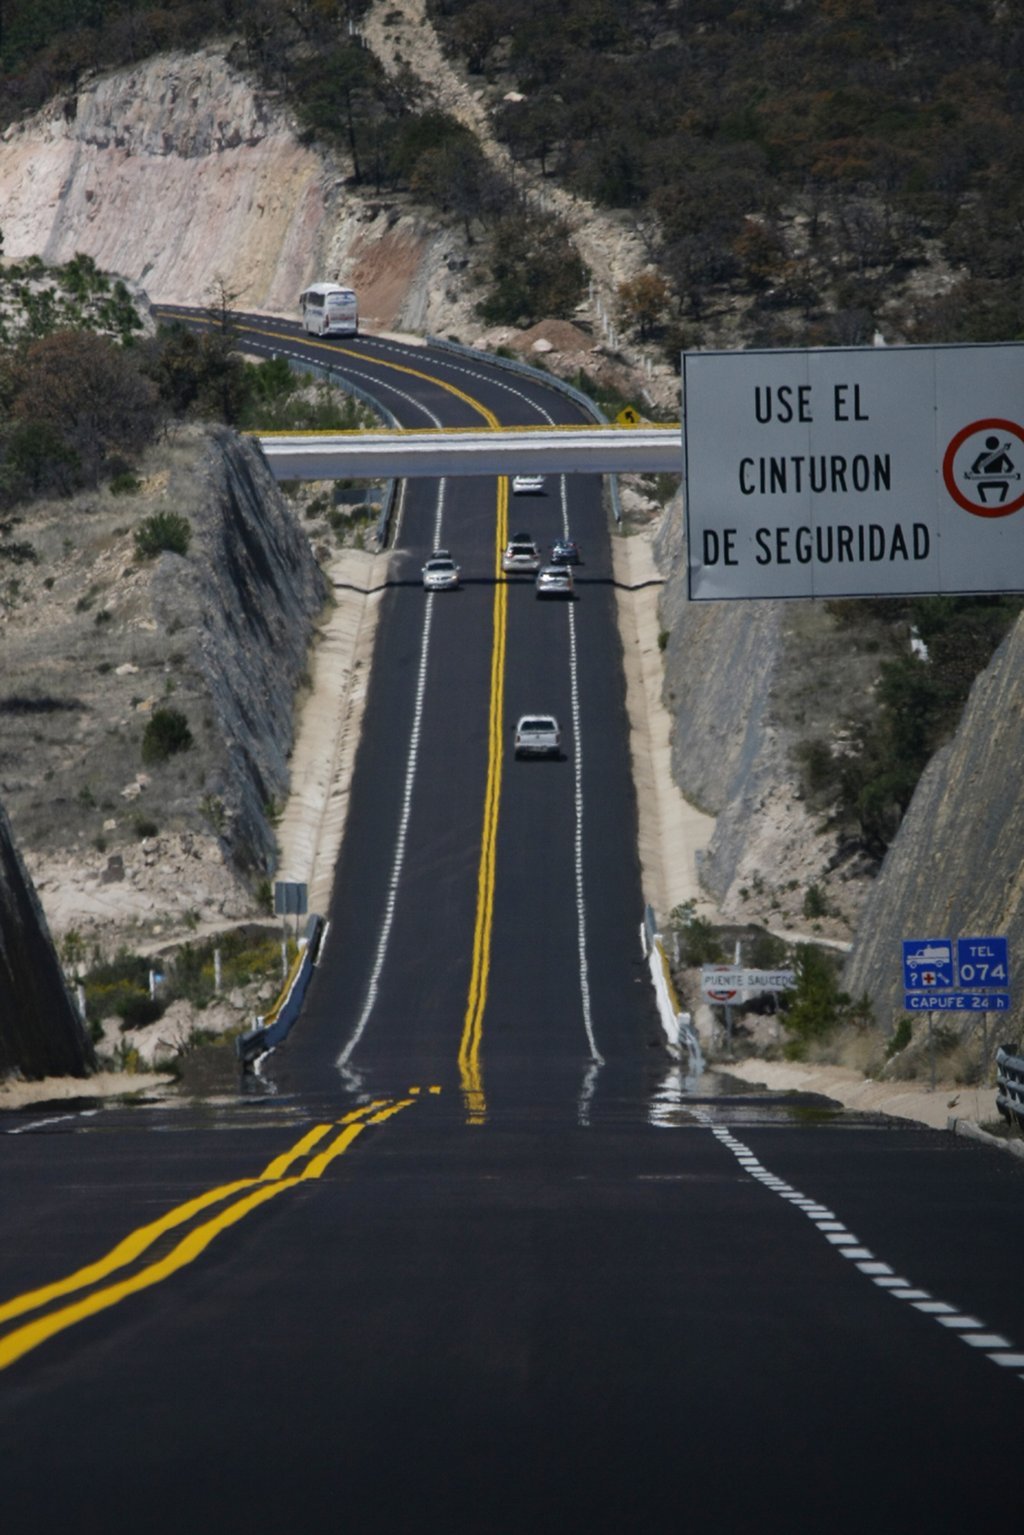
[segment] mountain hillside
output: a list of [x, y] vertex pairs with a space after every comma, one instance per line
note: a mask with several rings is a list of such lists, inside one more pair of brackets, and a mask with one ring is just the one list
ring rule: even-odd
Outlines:
[[443, 292], [436, 289], [449, 239], [432, 231], [422, 212], [382, 205], [346, 193], [343, 167], [301, 143], [288, 111], [232, 68], [220, 49], [150, 58], [130, 69], [94, 76], [38, 113], [7, 129], [0, 143], [3, 249], [9, 261], [37, 255], [54, 264], [85, 252], [103, 269], [135, 279], [156, 303], [201, 304], [211, 299], [219, 282], [247, 309], [291, 315], [303, 286], [324, 276], [341, 277], [358, 287], [366, 322], [375, 329], [443, 326], [446, 316]]

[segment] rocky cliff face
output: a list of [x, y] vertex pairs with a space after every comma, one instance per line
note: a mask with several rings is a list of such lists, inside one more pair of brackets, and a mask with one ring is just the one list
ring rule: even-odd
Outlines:
[[8, 129], [0, 140], [0, 202], [5, 255], [12, 260], [40, 254], [46, 262], [63, 262], [79, 251], [92, 256], [102, 269], [141, 283], [155, 302], [204, 304], [221, 281], [246, 309], [291, 315], [303, 286], [322, 277], [350, 281], [360, 293], [364, 321], [373, 328], [446, 328], [453, 282], [447, 263], [455, 237], [430, 229], [421, 214], [396, 199], [365, 201], [345, 187], [344, 171], [299, 142], [290, 119], [274, 99], [254, 89], [216, 49], [160, 57], [83, 83], [77, 94]]
[[[718, 820], [700, 872], [724, 915], [811, 937], [853, 938], [842, 985], [854, 997], [868, 996], [876, 1024], [888, 1035], [903, 1012], [901, 939], [1005, 934], [1017, 985], [1024, 970], [1024, 795], [1016, 765], [1024, 758], [1024, 618], [1017, 625], [974, 686], [955, 737], [929, 764], [880, 872], [875, 877], [831, 837], [819, 816], [809, 814], [802, 801], [793, 748], [802, 737], [831, 734], [860, 689], [869, 706], [875, 658], [855, 655], [849, 633], [835, 627], [824, 604], [688, 603], [681, 515], [677, 506], [666, 516], [655, 547], [666, 579], [661, 608], [666, 640], [665, 696], [673, 721], [673, 774], [685, 794]], [[812, 927], [801, 911], [803, 894], [813, 882], [837, 913]], [[989, 1014], [990, 1027], [1010, 1037], [1020, 1033], [1005, 1015]], [[979, 1015], [947, 1015], [947, 1020], [968, 1027]]]
[[206, 775], [205, 796], [223, 806], [224, 830], [237, 866], [270, 875], [276, 863], [276, 839], [270, 819], [287, 794], [296, 694], [305, 675], [314, 621], [327, 596], [327, 583], [257, 448], [227, 430], [215, 430], [198, 468], [197, 510], [195, 542], [186, 561], [165, 556], [153, 576], [153, 610], [160, 626], [170, 632], [186, 631], [192, 638], [192, 654], [221, 753]]
[[66, 987], [37, 895], [16, 849], [7, 815], [0, 805], [0, 1077], [16, 1069], [29, 1078], [57, 1075], [84, 1076], [94, 1063], [92, 1048]]
[[[772, 602], [692, 603], [688, 601], [685, 542], [679, 501], [667, 510], [654, 547], [666, 579], [660, 610], [666, 638], [664, 699], [672, 719], [672, 773], [687, 799], [717, 818], [715, 831], [700, 866], [701, 881], [727, 918], [813, 936], [848, 939], [869, 881], [863, 867], [845, 858], [803, 802], [795, 750], [799, 741], [818, 730], [825, 734], [835, 728], [836, 694], [867, 685], [870, 665], [851, 681], [849, 671], [857, 665], [822, 605]], [[802, 911], [806, 891], [816, 885], [830, 910], [810, 935]], [[840, 658], [847, 675], [837, 680]]]
[[[5, 662], [0, 701], [0, 794], [55, 933], [127, 944], [188, 923], [199, 927], [255, 916], [254, 884], [275, 872], [274, 815], [287, 794], [296, 696], [306, 675], [310, 642], [328, 589], [304, 532], [284, 502], [257, 447], [224, 430], [192, 428], [153, 448], [140, 466], [140, 489], [130, 497], [99, 489], [72, 502], [36, 503], [26, 509], [21, 529], [36, 551], [0, 615]], [[163, 552], [153, 561], [138, 558], [134, 533], [148, 518], [170, 511], [185, 519], [192, 533], [187, 555]], [[145, 730], [158, 709], [175, 710], [187, 721], [192, 746], [161, 761], [144, 761]]]
[[[1024, 969], [1024, 794], [1019, 767], [1024, 757], [1024, 620], [1020, 620], [973, 687], [955, 739], [934, 757], [923, 776], [878, 879], [865, 904], [854, 947], [844, 973], [844, 986], [853, 996], [869, 995], [877, 1023], [888, 1033], [902, 1014], [902, 938], [1006, 935], [1016, 991]], [[1019, 1037], [1019, 1025], [1009, 1023], [1007, 1014], [989, 1014], [990, 1026], [1008, 1037]], [[950, 1014], [943, 1020], [961, 1024], [978, 1020]]]

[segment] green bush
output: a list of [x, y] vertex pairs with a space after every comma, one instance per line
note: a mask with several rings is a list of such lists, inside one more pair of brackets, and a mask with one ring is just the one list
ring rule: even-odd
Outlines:
[[681, 959], [684, 964], [690, 966], [719, 963], [725, 959], [724, 950], [714, 925], [707, 918], [697, 915], [694, 901], [688, 901], [674, 908], [671, 914], [671, 918], [679, 934]]
[[544, 317], [570, 318], [585, 292], [588, 272], [572, 243], [567, 227], [558, 219], [542, 219], [521, 208], [499, 220], [495, 228], [488, 295], [478, 306], [480, 316], [490, 323], [532, 324]]
[[788, 958], [789, 948], [785, 940], [764, 929], [757, 929], [749, 945], [744, 944], [745, 961], [753, 968], [770, 970], [783, 968]]
[[185, 517], [175, 512], [158, 512], [144, 519], [136, 530], [134, 537], [137, 554], [144, 559], [152, 558], [163, 552], [169, 552], [185, 556], [189, 549], [192, 531], [190, 521]]
[[[280, 939], [275, 935], [238, 929], [200, 942], [183, 944], [168, 968], [168, 996], [186, 998], [195, 1006], [203, 1008], [215, 997], [215, 951], [219, 950], [221, 957], [221, 987], [224, 992], [261, 980], [281, 978]], [[289, 952], [293, 953], [293, 945], [289, 940]]]
[[86, 974], [83, 981], [86, 998], [86, 1011], [89, 1022], [95, 1028], [103, 1018], [114, 1016], [121, 1017], [124, 1027], [140, 1027], [157, 1020], [165, 1010], [165, 1003], [151, 998], [149, 991], [149, 961], [143, 956], [121, 950], [113, 960], [97, 962]]
[[164, 761], [173, 755], [191, 749], [194, 743], [192, 734], [186, 718], [178, 709], [161, 708], [155, 710], [144, 731], [142, 743], [142, 757], [144, 762], [150, 764]]
[[119, 1010], [123, 1029], [142, 1027], [157, 1021], [165, 1012], [165, 1002], [152, 997], [147, 993], [126, 993]]
[[894, 1055], [898, 1054], [910, 1044], [912, 1037], [912, 1023], [908, 1017], [901, 1017], [891, 1037], [885, 1047], [885, 1057], [890, 1060]]
[[128, 495], [137, 493], [141, 488], [141, 482], [134, 472], [129, 470], [114, 474], [109, 483], [109, 489], [112, 495]]

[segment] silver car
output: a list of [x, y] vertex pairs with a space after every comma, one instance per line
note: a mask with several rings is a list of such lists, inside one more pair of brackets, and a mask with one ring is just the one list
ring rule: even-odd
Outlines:
[[457, 589], [460, 584], [460, 567], [448, 556], [442, 556], [434, 554], [422, 567], [423, 588], [428, 591], [450, 590]]
[[572, 600], [574, 593], [574, 584], [571, 570], [567, 566], [547, 565], [540, 569], [536, 578], [536, 594], [538, 598], [551, 597], [564, 597]]

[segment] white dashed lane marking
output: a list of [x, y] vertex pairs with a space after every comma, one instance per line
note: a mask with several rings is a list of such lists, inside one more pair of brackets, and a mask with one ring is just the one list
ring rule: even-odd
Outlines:
[[751, 1177], [807, 1215], [824, 1239], [838, 1255], [849, 1261], [878, 1287], [944, 1327], [956, 1332], [965, 1344], [985, 1353], [988, 1359], [1002, 1368], [1024, 1371], [1024, 1352], [1016, 1351], [1011, 1341], [1000, 1334], [986, 1331], [982, 1321], [963, 1313], [953, 1304], [936, 1298], [896, 1274], [890, 1265], [881, 1260], [857, 1238], [831, 1210], [810, 1198], [764, 1167], [753, 1152], [726, 1129], [712, 1124], [709, 1117], [702, 1112], [698, 1116]]

